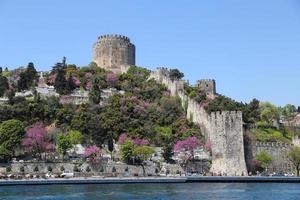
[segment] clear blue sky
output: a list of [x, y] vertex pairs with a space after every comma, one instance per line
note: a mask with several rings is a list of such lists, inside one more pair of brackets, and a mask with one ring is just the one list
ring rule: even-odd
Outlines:
[[170, 1], [152, 0], [103, 0], [92, 1], [32, 0], [0, 0], [0, 66], [7, 66], [13, 68], [33, 62], [38, 70], [49, 70], [52, 65], [66, 55], [68, 63], [73, 63], [79, 66], [87, 65], [91, 61], [92, 53], [92, 46], [98, 35], [112, 33], [120, 34], [128, 36], [136, 46], [136, 64], [153, 69], [158, 66], [175, 67], [184, 72], [186, 78], [193, 84], [197, 79], [208, 78], [216, 79], [218, 92], [224, 94], [237, 100], [247, 102], [255, 97], [262, 101], [270, 101], [278, 105], [290, 103], [300, 106], [300, 0], [212, 0], [206, 1], [174, 0]]

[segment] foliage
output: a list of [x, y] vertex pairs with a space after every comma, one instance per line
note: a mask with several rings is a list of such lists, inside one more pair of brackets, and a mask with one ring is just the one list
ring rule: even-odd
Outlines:
[[270, 154], [265, 151], [262, 151], [256, 155], [255, 158], [256, 160], [260, 162], [260, 166], [265, 169], [267, 168], [272, 161], [272, 158]]
[[74, 130], [70, 130], [67, 135], [68, 135], [70, 142], [72, 145], [76, 145], [81, 143], [83, 138], [83, 137], [80, 131]]
[[13, 119], [5, 121], [3, 121], [0, 125], [0, 158], [3, 159], [7, 159], [11, 158], [14, 154], [14, 149], [20, 144], [21, 140], [24, 135], [25, 132], [24, 127], [21, 121]]
[[7, 78], [1, 74], [0, 75], [0, 97], [4, 96], [5, 92], [9, 89], [9, 86]]
[[268, 142], [278, 142], [289, 143], [291, 138], [290, 133], [287, 134], [289, 134], [288, 136], [283, 134], [281, 131], [273, 128], [259, 128], [251, 130], [253, 131], [255, 135], [257, 140], [259, 141]]
[[169, 78], [172, 80], [178, 80], [184, 77], [184, 74], [177, 69], [170, 69], [169, 72]]
[[279, 119], [279, 109], [274, 105], [269, 102], [261, 102], [260, 105], [260, 116], [261, 120], [267, 122], [268, 124], [272, 124], [273, 122], [274, 121], [278, 121]]
[[34, 86], [37, 82], [38, 76], [37, 77], [37, 72], [35, 68], [33, 63], [31, 62], [30, 62], [27, 67], [25, 71], [20, 73], [20, 78], [17, 83], [18, 92], [19, 91], [27, 90]]
[[84, 156], [90, 159], [91, 162], [95, 161], [97, 158], [98, 157], [100, 156], [101, 152], [100, 148], [95, 145], [91, 146], [90, 146], [85, 149]]
[[122, 160], [126, 162], [127, 163], [132, 163], [134, 149], [134, 145], [132, 141], [133, 140], [126, 140], [123, 144], [122, 146], [121, 144], [121, 150], [120, 148]]
[[57, 136], [57, 148], [58, 152], [62, 154], [63, 156], [64, 157], [69, 149], [72, 148], [72, 144], [67, 134], [61, 133], [60, 132]]
[[47, 137], [47, 131], [45, 126], [41, 123], [37, 123], [28, 128], [28, 129], [25, 136], [22, 140], [22, 146], [29, 150], [33, 152], [33, 155], [38, 154], [38, 156], [41, 160], [42, 156], [42, 153], [45, 152], [53, 151], [55, 148], [54, 144], [50, 141], [49, 137]]
[[200, 142], [197, 138], [193, 136], [194, 137], [189, 137], [183, 140], [180, 140], [175, 143], [173, 151], [177, 154], [182, 153], [184, 154], [184, 160], [189, 160], [194, 158], [194, 151], [200, 146]]
[[300, 147], [296, 147], [298, 146], [294, 147], [289, 153], [289, 156], [291, 161], [296, 169], [296, 173], [298, 177], [299, 176], [300, 164]]

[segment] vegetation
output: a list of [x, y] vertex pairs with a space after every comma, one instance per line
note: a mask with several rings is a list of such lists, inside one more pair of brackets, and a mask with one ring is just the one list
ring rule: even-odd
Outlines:
[[290, 159], [296, 169], [296, 173], [298, 177], [299, 176], [300, 164], [300, 147], [294, 147], [289, 154]]
[[272, 161], [272, 158], [270, 154], [265, 151], [262, 151], [256, 155], [255, 159], [259, 162], [259, 166], [260, 166], [264, 169], [266, 170], [269, 165]]

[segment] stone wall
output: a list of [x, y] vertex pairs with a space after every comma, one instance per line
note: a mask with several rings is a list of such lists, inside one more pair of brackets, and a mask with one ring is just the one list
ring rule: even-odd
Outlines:
[[[61, 167], [63, 166], [65, 172], [74, 172], [74, 173], [82, 176], [87, 174], [94, 175], [98, 175], [100, 174], [104, 175], [108, 175], [114, 173], [117, 175], [123, 175], [127, 174], [129, 176], [133, 176], [137, 174], [142, 177], [143, 173], [143, 170], [141, 166], [133, 165], [129, 165], [122, 163], [107, 163], [93, 164], [85, 163], [79, 164], [67, 162], [59, 163], [44, 163], [40, 162], [36, 163], [31, 163], [27, 162], [23, 163], [19, 163], [3, 164], [3, 162], [0, 166], [0, 173], [6, 173], [6, 167], [11, 167], [11, 172], [8, 173], [17, 174], [22, 174], [19, 168], [24, 167], [24, 174], [44, 174], [48, 173], [48, 167], [52, 167], [52, 173], [57, 174], [62, 174]], [[166, 168], [172, 174], [176, 174], [177, 171], [184, 172], [180, 166], [172, 164], [168, 164], [160, 168], [153, 164], [145, 166], [145, 170], [146, 174], [150, 174], [155, 175], [156, 167], [159, 171], [159, 173], [165, 173]], [[79, 170], [80, 172], [74, 171], [75, 165]], [[91, 171], [89, 172], [86, 171], [87, 167], [89, 167]], [[115, 168], [116, 172], [113, 172], [113, 168]], [[37, 167], [38, 171], [33, 170]], [[126, 172], [127, 168], [129, 170]]]
[[294, 167], [293, 166], [289, 159], [288, 154], [293, 147], [293, 146], [294, 145], [285, 143], [265, 142], [253, 142], [251, 146], [252, 152], [252, 156], [254, 159], [256, 155], [263, 151], [265, 151], [272, 156], [272, 163], [269, 165], [268, 170], [270, 172], [281, 172], [279, 171], [288, 172], [293, 172]]
[[134, 44], [131, 43], [129, 38], [125, 36], [117, 35], [104, 35], [99, 37], [93, 48], [93, 61], [97, 63], [98, 66], [114, 72], [117, 73], [121, 73], [129, 66], [135, 65], [135, 48]]
[[175, 80], [173, 81], [168, 78], [168, 70], [165, 68], [158, 68], [156, 71], [152, 72], [150, 78], [154, 78], [159, 83], [166, 85], [172, 96], [178, 96], [181, 98], [183, 107], [187, 110], [187, 118], [200, 126], [202, 132], [207, 140], [210, 140], [212, 144], [212, 163], [211, 172], [218, 174], [220, 173], [230, 175], [246, 175], [247, 173], [244, 151], [243, 132], [242, 124], [243, 124], [241, 112], [230, 112], [226, 111], [208, 114], [202, 106], [194, 100], [189, 98], [184, 92], [184, 80]]

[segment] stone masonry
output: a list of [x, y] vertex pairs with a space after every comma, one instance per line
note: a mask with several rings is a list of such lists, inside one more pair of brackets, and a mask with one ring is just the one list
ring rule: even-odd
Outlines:
[[172, 96], [179, 96], [182, 101], [182, 105], [187, 109], [187, 118], [200, 126], [202, 132], [207, 140], [212, 141], [212, 163], [211, 172], [215, 174], [238, 175], [246, 175], [247, 171], [244, 152], [242, 112], [230, 111], [225, 111], [208, 114], [202, 106], [198, 103], [184, 94], [184, 80], [172, 80], [168, 78], [168, 70], [165, 68], [158, 68], [156, 71], [152, 72], [150, 78], [154, 78], [159, 83], [166, 85]]
[[115, 73], [121, 73], [125, 71], [130, 66], [135, 65], [135, 45], [131, 43], [129, 38], [125, 36], [117, 35], [104, 35], [99, 37], [96, 43], [94, 44], [93, 49], [93, 60], [98, 66], [106, 69], [111, 71]]

